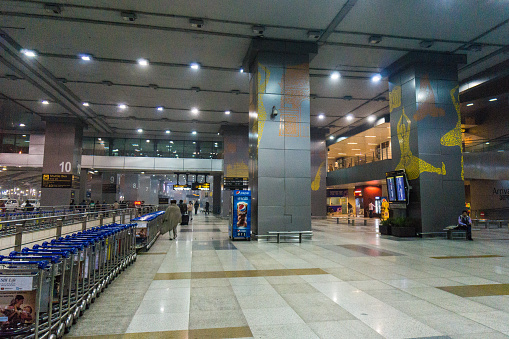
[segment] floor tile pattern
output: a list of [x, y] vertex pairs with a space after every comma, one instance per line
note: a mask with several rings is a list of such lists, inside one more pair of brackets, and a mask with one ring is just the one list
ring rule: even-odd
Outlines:
[[161, 236], [147, 254], [143, 254], [112, 283], [71, 330], [67, 337], [91, 338], [369, 338], [509, 338], [509, 260], [507, 253], [508, 230], [473, 230], [474, 241], [435, 239], [399, 239], [378, 234], [378, 220], [369, 219], [366, 226], [352, 226], [346, 220], [313, 220], [314, 239], [296, 243], [275, 243], [265, 241], [229, 241], [227, 220], [198, 214], [188, 226], [182, 226], [177, 240], [169, 241], [167, 235]]

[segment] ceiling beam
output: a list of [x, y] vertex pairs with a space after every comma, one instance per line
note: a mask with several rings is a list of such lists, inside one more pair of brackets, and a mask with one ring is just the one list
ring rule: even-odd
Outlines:
[[346, 2], [341, 9], [334, 18], [323, 33], [318, 40], [318, 43], [323, 43], [327, 41], [327, 40], [337, 27], [350, 11], [354, 6], [356, 4], [357, 0], [347, 0]]

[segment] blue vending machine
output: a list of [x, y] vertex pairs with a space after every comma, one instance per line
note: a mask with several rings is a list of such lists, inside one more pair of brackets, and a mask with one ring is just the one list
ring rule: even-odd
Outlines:
[[236, 238], [244, 238], [250, 241], [251, 233], [251, 191], [247, 190], [233, 190], [231, 199], [232, 199], [229, 228], [229, 235], [230, 239], [234, 240]]

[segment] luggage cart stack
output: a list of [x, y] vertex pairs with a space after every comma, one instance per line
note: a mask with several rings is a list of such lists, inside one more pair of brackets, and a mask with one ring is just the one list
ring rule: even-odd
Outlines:
[[165, 211], [157, 211], [135, 218], [130, 221], [137, 223], [136, 232], [136, 249], [149, 250], [156, 240], [160, 233], [160, 230]]
[[19, 252], [12, 252], [7, 256], [0, 256], [0, 338], [59, 338], [63, 336], [104, 289], [119, 273], [136, 260], [135, 231], [136, 224], [121, 225], [113, 224], [90, 229], [28, 248], [24, 248]]

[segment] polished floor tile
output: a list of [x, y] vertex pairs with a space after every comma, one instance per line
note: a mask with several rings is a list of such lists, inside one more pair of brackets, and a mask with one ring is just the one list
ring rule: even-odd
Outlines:
[[264, 241], [229, 241], [227, 231], [227, 221], [211, 216], [197, 215], [190, 226], [183, 229], [177, 241], [168, 241], [167, 237], [161, 237], [148, 252], [140, 255], [134, 265], [126, 269], [104, 292], [71, 330], [69, 337], [90, 336], [100, 338], [346, 338], [509, 338], [509, 262], [505, 243], [483, 239], [482, 233], [474, 230], [475, 243], [434, 239], [415, 239], [404, 241], [378, 235], [371, 224], [364, 226], [336, 224], [334, 220], [313, 220], [314, 238], [300, 243], [275, 243]]
[[472, 285], [458, 286], [454, 286], [438, 287], [442, 290], [462, 297], [475, 297], [484, 296], [505, 295], [509, 295], [509, 284], [490, 284], [486, 285]]

